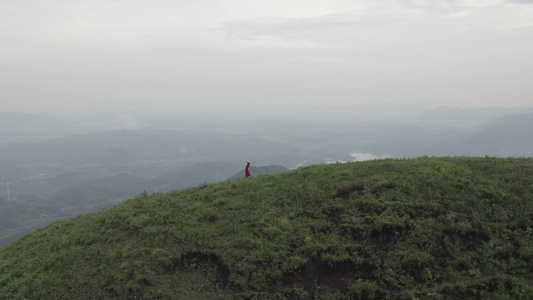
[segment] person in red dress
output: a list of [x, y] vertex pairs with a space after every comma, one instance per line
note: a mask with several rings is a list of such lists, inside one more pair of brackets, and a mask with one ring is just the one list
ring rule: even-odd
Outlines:
[[248, 160], [247, 163], [245, 170], [245, 174], [246, 178], [251, 178], [250, 167], [250, 163]]

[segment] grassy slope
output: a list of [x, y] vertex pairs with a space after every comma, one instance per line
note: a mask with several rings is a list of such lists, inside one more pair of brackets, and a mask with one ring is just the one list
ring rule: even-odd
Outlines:
[[340, 299], [413, 299], [449, 299], [470, 298], [533, 299], [533, 159], [457, 158], [423, 158], [414, 160], [389, 160], [309, 167], [282, 174], [264, 176], [258, 179], [218, 183], [166, 194], [142, 195], [107, 210], [52, 224], [21, 239], [0, 251], [0, 299], [231, 299], [235, 298]]

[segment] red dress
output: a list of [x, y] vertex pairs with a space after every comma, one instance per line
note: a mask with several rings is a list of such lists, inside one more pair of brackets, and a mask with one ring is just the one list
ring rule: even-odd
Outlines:
[[251, 175], [249, 168], [250, 166], [250, 164], [247, 164], [245, 170], [245, 175], [247, 178], [252, 176]]

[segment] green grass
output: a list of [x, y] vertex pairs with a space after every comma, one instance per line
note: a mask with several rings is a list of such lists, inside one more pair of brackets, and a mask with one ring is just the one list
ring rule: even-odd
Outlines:
[[52, 224], [29, 235], [0, 250], [0, 299], [533, 299], [533, 159], [459, 158], [424, 158], [409, 160], [387, 160], [306, 167], [295, 171], [248, 180], [228, 181], [165, 194], [141, 195], [109, 209]]

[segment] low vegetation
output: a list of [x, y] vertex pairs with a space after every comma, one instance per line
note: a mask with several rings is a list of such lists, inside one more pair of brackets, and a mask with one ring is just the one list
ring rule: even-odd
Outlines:
[[295, 171], [246, 180], [222, 182], [164, 194], [143, 194], [109, 209], [52, 224], [18, 240], [0, 251], [0, 299], [533, 299], [533, 159], [457, 158], [424, 158], [408, 160], [387, 160], [306, 167]]

